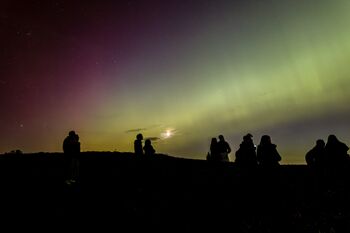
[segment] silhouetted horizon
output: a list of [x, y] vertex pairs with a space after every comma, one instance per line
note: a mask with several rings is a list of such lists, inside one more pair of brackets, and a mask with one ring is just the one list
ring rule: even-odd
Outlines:
[[[259, 231], [275, 233], [314, 232], [337, 232], [349, 228], [349, 215], [350, 191], [349, 187], [350, 173], [327, 171], [321, 174], [310, 167], [303, 165], [283, 165], [277, 170], [243, 168], [232, 163], [205, 161], [159, 156], [134, 156], [133, 152], [123, 154], [114, 152], [100, 154], [83, 152], [84, 156], [80, 157], [80, 175], [77, 182], [65, 184], [64, 159], [62, 152], [53, 156], [46, 154], [0, 156], [0, 182], [2, 189], [0, 196], [4, 201], [0, 215], [3, 220], [3, 226], [8, 224], [8, 220], [27, 221], [26, 228], [42, 226], [43, 222], [66, 228], [73, 226], [85, 229], [95, 227], [117, 230], [127, 227], [134, 230], [141, 226], [143, 230], [165, 229], [171, 227], [172, 230], [180, 231], [185, 228], [190, 231], [201, 229], [211, 229], [217, 232], [229, 229], [236, 232], [255, 232]], [[17, 228], [18, 224], [12, 225], [12, 229]]]

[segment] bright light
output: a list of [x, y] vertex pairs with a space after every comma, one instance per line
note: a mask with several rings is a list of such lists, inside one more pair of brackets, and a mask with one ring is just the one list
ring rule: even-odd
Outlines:
[[174, 136], [174, 132], [176, 132], [172, 129], [167, 129], [165, 132], [161, 133], [161, 138], [164, 139], [168, 139]]

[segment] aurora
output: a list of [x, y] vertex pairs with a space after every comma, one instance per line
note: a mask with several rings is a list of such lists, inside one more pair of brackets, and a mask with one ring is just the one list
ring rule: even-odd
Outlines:
[[[269, 134], [281, 153], [283, 163], [304, 163], [305, 154], [319, 138], [326, 139], [329, 134], [336, 134], [340, 140], [350, 143], [349, 105], [350, 93], [350, 32], [350, 2], [338, 0], [334, 1], [299, 1], [288, 0], [278, 1], [268, 0], [263, 2], [238, 0], [234, 1], [136, 1], [72, 2], [65, 1], [6, 1], [0, 12], [1, 24], [5, 27], [2, 41], [0, 87], [2, 112], [0, 116], [1, 128], [0, 153], [19, 148], [26, 152], [61, 151], [63, 137], [72, 129], [79, 133], [83, 151], [132, 151], [135, 135], [140, 132], [147, 138], [158, 138], [152, 143], [158, 152], [186, 158], [204, 159], [208, 151], [211, 138], [223, 134], [235, 152], [244, 134], [251, 133], [256, 145], [263, 134]], [[229, 157], [234, 161], [234, 152]]]

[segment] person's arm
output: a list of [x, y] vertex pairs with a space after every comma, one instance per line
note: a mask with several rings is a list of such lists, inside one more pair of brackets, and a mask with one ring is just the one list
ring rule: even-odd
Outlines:
[[134, 153], [137, 153], [137, 143], [138, 142], [134, 141]]
[[307, 164], [308, 165], [309, 165], [313, 162], [311, 158], [311, 151], [307, 152], [307, 154], [305, 156], [305, 160]]
[[63, 151], [65, 154], [67, 151], [67, 141], [66, 138], [63, 142], [63, 147], [62, 145]]
[[275, 152], [276, 158], [278, 162], [281, 161], [282, 158], [281, 157], [276, 148], [275, 147]]
[[231, 151], [231, 149], [228, 143], [227, 144], [227, 153], [230, 153]]

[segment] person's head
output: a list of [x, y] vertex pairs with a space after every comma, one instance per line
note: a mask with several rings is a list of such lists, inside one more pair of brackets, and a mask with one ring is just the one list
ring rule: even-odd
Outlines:
[[252, 142], [252, 140], [253, 134], [252, 136], [249, 132], [247, 135], [243, 136], [243, 141], [248, 142]]
[[263, 135], [261, 138], [260, 145], [264, 145], [271, 144], [271, 139], [269, 135]]
[[319, 147], [323, 148], [324, 146], [325, 148], [325, 144], [324, 140], [320, 139], [319, 138], [316, 142], [316, 146]]
[[219, 135], [219, 137], [218, 137], [220, 141], [225, 141], [224, 136], [223, 135]]
[[332, 134], [333, 135], [329, 135], [328, 138], [327, 143], [331, 144], [339, 142], [338, 141], [338, 140], [336, 136]]
[[212, 138], [211, 140], [211, 144], [216, 144], [217, 143], [217, 139], [216, 138]]
[[145, 145], [151, 145], [151, 140], [150, 139], [146, 139], [145, 141]]
[[137, 134], [136, 139], [139, 140], [143, 140], [143, 135], [141, 134]]
[[71, 137], [75, 137], [76, 134], [75, 131], [74, 132], [73, 130], [69, 132], [69, 136]]

